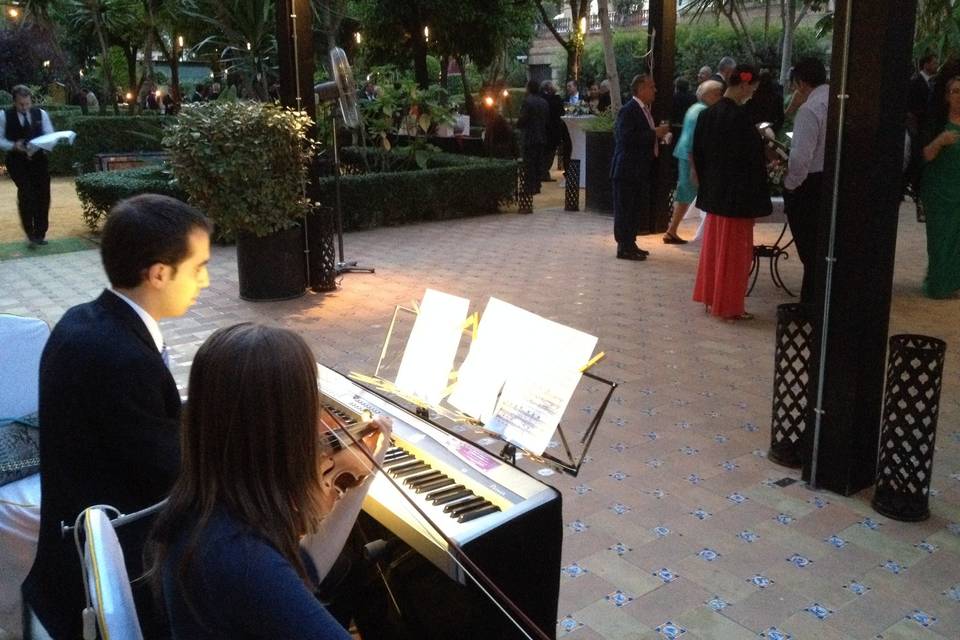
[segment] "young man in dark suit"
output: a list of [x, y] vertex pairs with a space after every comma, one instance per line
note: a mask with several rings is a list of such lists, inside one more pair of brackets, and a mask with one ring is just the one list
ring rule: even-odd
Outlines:
[[[208, 272], [210, 223], [202, 214], [182, 202], [163, 196], [141, 195], [116, 204], [103, 229], [101, 247], [102, 261], [111, 286], [94, 301], [70, 308], [52, 331], [41, 358], [39, 412], [42, 501], [40, 535], [36, 559], [23, 587], [25, 607], [25, 637], [79, 638], [85, 601], [78, 554], [71, 536], [61, 536], [61, 523], [72, 525], [83, 508], [106, 503], [125, 513], [136, 512], [164, 499], [178, 472], [180, 460], [179, 439], [180, 396], [168, 367], [168, 353], [157, 321], [183, 315], [209, 283]], [[142, 575], [142, 547], [152, 519], [148, 518], [117, 529], [131, 580]], [[149, 589], [135, 584], [134, 594], [145, 638], [155, 637], [164, 617], [151, 606]]]
[[652, 168], [654, 160], [659, 154], [659, 140], [666, 136], [670, 128], [669, 124], [656, 125], [650, 111], [656, 92], [653, 75], [640, 73], [632, 79], [631, 86], [632, 98], [618, 112], [614, 133], [615, 144], [610, 173], [614, 204], [614, 233], [617, 244], [617, 258], [638, 261], [645, 260], [648, 253], [636, 246], [636, 235], [638, 230], [641, 211], [647, 211], [651, 205]]
[[47, 153], [41, 150], [30, 152], [28, 145], [33, 138], [55, 132], [47, 112], [32, 105], [32, 92], [27, 86], [19, 85], [13, 88], [14, 106], [0, 112], [0, 149], [6, 152], [5, 162], [10, 175], [17, 187], [17, 204], [22, 226], [28, 238], [30, 248], [47, 244], [45, 237], [48, 227], [48, 219], [51, 196]]

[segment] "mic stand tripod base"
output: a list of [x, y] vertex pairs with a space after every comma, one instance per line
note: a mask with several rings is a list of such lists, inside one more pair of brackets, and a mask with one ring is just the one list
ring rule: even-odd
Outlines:
[[344, 273], [375, 273], [375, 268], [359, 267], [357, 261], [344, 261], [336, 263], [336, 272], [338, 275]]

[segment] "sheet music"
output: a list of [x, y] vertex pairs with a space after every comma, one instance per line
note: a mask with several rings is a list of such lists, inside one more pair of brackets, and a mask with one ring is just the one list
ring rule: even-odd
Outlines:
[[596, 337], [549, 320], [498, 299], [491, 297], [481, 318], [477, 337], [460, 369], [458, 382], [449, 399], [450, 404], [485, 423], [487, 429], [496, 432], [509, 441], [537, 455], [542, 453], [560, 420], [580, 377], [579, 368], [589, 360], [597, 343]]
[[427, 288], [420, 306], [420, 310], [404, 351], [395, 382], [396, 387], [433, 405], [439, 404], [449, 383], [449, 377], [460, 342], [464, 325], [469, 309], [469, 300]]

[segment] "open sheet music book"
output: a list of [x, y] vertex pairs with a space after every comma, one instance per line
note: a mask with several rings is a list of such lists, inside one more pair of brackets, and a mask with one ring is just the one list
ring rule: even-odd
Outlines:
[[30, 157], [40, 150], [51, 152], [59, 143], [64, 142], [72, 145], [77, 135], [74, 131], [58, 131], [52, 133], [39, 136], [31, 140], [27, 144], [27, 153]]

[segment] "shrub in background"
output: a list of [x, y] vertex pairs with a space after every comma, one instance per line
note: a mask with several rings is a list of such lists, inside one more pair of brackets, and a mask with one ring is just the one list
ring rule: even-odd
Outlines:
[[167, 168], [152, 166], [123, 170], [86, 173], [76, 178], [76, 190], [82, 206], [83, 221], [92, 232], [98, 232], [103, 220], [117, 201], [143, 193], [153, 193], [165, 195], [186, 201], [186, 195], [171, 175]]
[[207, 103], [185, 105], [176, 124], [167, 128], [163, 138], [164, 147], [171, 153], [170, 163], [174, 175], [191, 202], [206, 212], [227, 237], [248, 233], [261, 237], [292, 227], [303, 217], [308, 205], [301, 192], [312, 153], [312, 144], [306, 136], [312, 123], [306, 115], [272, 104], [244, 101], [216, 101]]
[[[341, 180], [341, 194], [345, 230], [366, 229], [384, 225], [399, 225], [422, 221], [439, 220], [496, 212], [500, 205], [512, 199], [516, 185], [517, 162], [510, 160], [497, 160], [443, 153], [431, 153], [426, 169], [413, 168], [401, 158], [393, 157], [395, 152], [348, 147], [341, 151], [341, 160], [347, 173]], [[334, 177], [320, 178], [315, 198], [328, 211], [334, 206]], [[367, 173], [367, 167], [381, 171]]]

